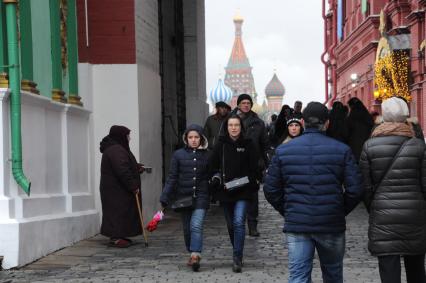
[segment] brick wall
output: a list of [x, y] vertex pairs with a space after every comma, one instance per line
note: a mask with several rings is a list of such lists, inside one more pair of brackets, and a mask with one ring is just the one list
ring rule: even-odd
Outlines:
[[86, 62], [94, 64], [134, 64], [136, 61], [135, 38], [135, 9], [134, 0], [87, 0], [87, 12], [88, 41], [86, 35], [86, 25], [85, 0], [77, 0], [78, 37], [79, 45], [79, 62]]

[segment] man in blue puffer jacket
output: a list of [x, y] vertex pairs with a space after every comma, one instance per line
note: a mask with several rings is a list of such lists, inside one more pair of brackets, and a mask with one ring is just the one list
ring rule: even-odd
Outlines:
[[361, 175], [351, 150], [347, 145], [328, 137], [324, 133], [328, 125], [328, 110], [324, 105], [318, 102], [310, 102], [303, 112], [303, 118], [305, 130], [303, 135], [277, 148], [265, 179], [264, 194], [269, 203], [285, 218], [284, 231], [287, 237], [289, 260], [289, 283], [302, 282], [311, 282], [311, 276], [313, 257], [316, 249], [320, 259], [324, 282], [343, 283], [343, 260], [345, 248], [345, 231], [346, 227], [345, 216], [351, 212], [361, 200], [363, 192]]

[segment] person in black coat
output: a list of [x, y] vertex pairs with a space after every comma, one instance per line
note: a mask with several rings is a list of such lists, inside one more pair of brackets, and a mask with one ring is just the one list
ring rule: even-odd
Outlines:
[[185, 198], [192, 198], [192, 206], [184, 208], [179, 210], [182, 220], [185, 243], [187, 249], [191, 254], [187, 265], [192, 266], [193, 271], [199, 271], [203, 241], [203, 225], [206, 212], [209, 207], [210, 199], [208, 184], [208, 160], [207, 151], [208, 143], [207, 139], [203, 134], [203, 130], [201, 126], [193, 124], [188, 126], [183, 136], [185, 147], [175, 151], [172, 157], [169, 173], [165, 186], [160, 198], [161, 205], [165, 208], [172, 204], [175, 201], [179, 201]]
[[331, 137], [340, 141], [344, 143], [347, 143], [346, 138], [347, 134], [346, 117], [347, 113], [345, 109], [343, 104], [339, 101], [335, 101], [333, 104], [329, 114], [329, 127], [328, 127], [326, 132], [327, 136]]
[[141, 234], [141, 229], [135, 197], [135, 195], [140, 198], [140, 190], [141, 186], [140, 179], [140, 175], [143, 171], [143, 166], [137, 162], [129, 147], [130, 134], [130, 130], [123, 126], [114, 125], [110, 129], [109, 135], [103, 138], [100, 144], [100, 151], [102, 154], [100, 188], [100, 194], [102, 206], [102, 217], [101, 234], [110, 237], [110, 246], [119, 247], [129, 247], [132, 241], [126, 237], [133, 237]]
[[[212, 176], [212, 187], [215, 188], [215, 199], [219, 200], [224, 210], [228, 231], [233, 249], [233, 272], [241, 272], [245, 234], [245, 219], [249, 203], [253, 198], [258, 186], [257, 179], [258, 159], [256, 150], [251, 139], [245, 138], [242, 121], [240, 117], [234, 114], [229, 117], [225, 122], [225, 135], [220, 138], [214, 149], [209, 162], [210, 172]], [[249, 182], [238, 188], [233, 189], [229, 186], [229, 182], [246, 176]]]
[[[269, 161], [267, 155], [270, 149], [269, 139], [268, 138], [264, 121], [254, 112], [252, 110], [253, 102], [251, 96], [247, 94], [240, 94], [237, 99], [238, 111], [238, 115], [241, 117], [245, 131], [245, 137], [252, 140], [253, 144], [258, 156], [257, 179], [260, 183], [263, 178], [263, 171], [267, 168]], [[260, 187], [258, 186], [249, 205], [247, 212], [247, 222], [249, 230], [249, 236], [257, 237], [260, 235], [257, 229], [257, 220], [259, 213], [259, 209], [258, 192]]]
[[354, 155], [357, 162], [358, 162], [360, 157], [364, 142], [369, 138], [373, 127], [374, 123], [373, 119], [361, 100], [353, 96], [348, 102], [350, 112], [345, 122], [346, 124], [346, 140]]
[[390, 283], [401, 282], [401, 272], [400, 257], [404, 258], [407, 279], [407, 283], [425, 283], [426, 221], [426, 161], [424, 140], [416, 138], [412, 126], [406, 121], [409, 114], [407, 105], [401, 99], [394, 97], [383, 101], [382, 106], [383, 122], [375, 128], [370, 139], [366, 141], [361, 155], [360, 166], [364, 178], [365, 198], [365, 203], [369, 212], [368, 249], [373, 255], [378, 257], [380, 275], [382, 282]]

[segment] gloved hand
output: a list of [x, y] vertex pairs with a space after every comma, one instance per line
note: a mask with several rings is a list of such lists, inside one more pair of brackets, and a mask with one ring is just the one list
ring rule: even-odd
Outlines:
[[163, 209], [167, 207], [169, 205], [165, 202], [160, 202]]
[[221, 181], [219, 177], [213, 177], [209, 182], [209, 191], [212, 192], [216, 191], [219, 188]]

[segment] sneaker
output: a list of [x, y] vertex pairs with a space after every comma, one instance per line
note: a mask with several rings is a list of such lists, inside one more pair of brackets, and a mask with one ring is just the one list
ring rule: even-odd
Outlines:
[[199, 271], [200, 265], [200, 256], [194, 255], [192, 255], [190, 260], [191, 262], [192, 270], [195, 272]]

